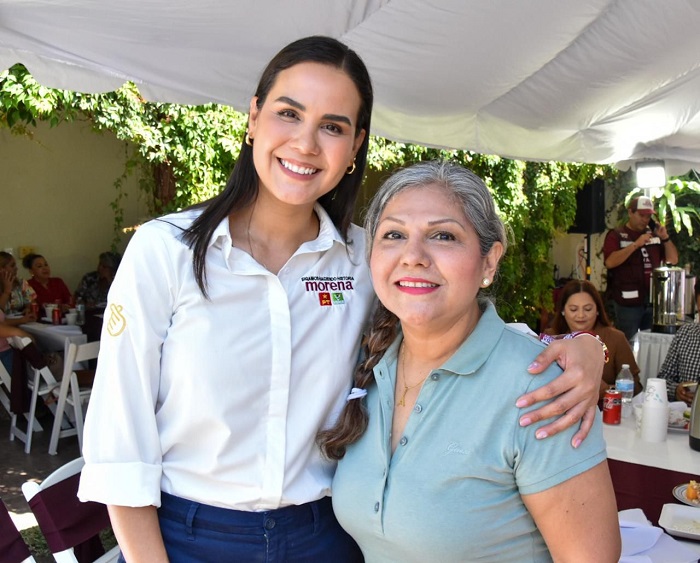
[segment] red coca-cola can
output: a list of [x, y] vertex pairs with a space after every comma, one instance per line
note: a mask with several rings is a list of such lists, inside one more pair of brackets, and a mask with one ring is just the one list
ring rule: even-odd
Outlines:
[[38, 319], [39, 315], [39, 306], [37, 302], [31, 302], [30, 307], [31, 312], [34, 317]]
[[52, 321], [54, 325], [60, 325], [61, 323], [61, 312], [60, 307], [57, 307], [53, 309], [52, 314]]
[[611, 388], [605, 391], [603, 402], [603, 422], [609, 424], [621, 424], [621, 413], [622, 409], [621, 392], [613, 388]]

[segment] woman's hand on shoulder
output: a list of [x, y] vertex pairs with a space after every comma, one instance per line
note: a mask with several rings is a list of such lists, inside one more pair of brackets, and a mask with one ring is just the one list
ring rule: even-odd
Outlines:
[[560, 417], [537, 430], [536, 435], [539, 439], [554, 435], [581, 421], [579, 431], [572, 437], [572, 444], [575, 448], [587, 437], [595, 418], [604, 363], [604, 353], [600, 343], [596, 338], [589, 336], [582, 336], [574, 339], [552, 341], [535, 359], [528, 369], [533, 374], [539, 374], [556, 361], [565, 371], [552, 381], [518, 399], [516, 406], [523, 408], [546, 400], [553, 399], [551, 403], [523, 415], [520, 419], [521, 427], [554, 417]]

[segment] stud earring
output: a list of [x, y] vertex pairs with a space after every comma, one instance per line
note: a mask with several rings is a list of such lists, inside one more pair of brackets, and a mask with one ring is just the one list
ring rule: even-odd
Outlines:
[[251, 147], [253, 146], [253, 140], [250, 136], [248, 132], [246, 132], [245, 137], [245, 144]]
[[489, 286], [491, 282], [489, 278], [485, 277], [482, 280], [482, 284], [484, 287], [488, 287]]
[[346, 169], [346, 173], [347, 175], [351, 175], [355, 171], [356, 167], [356, 159], [354, 158], [351, 166]]

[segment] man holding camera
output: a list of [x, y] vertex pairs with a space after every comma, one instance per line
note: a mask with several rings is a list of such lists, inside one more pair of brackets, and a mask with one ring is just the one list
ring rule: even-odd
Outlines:
[[651, 199], [643, 195], [630, 200], [628, 207], [628, 220], [624, 226], [610, 230], [606, 236], [603, 249], [604, 263], [608, 271], [608, 291], [613, 300], [617, 328], [624, 332], [628, 340], [632, 340], [637, 331], [651, 328], [653, 317], [650, 289], [653, 269], [665, 264], [676, 264], [678, 260], [678, 252], [664, 226], [655, 222], [653, 217], [655, 213]]

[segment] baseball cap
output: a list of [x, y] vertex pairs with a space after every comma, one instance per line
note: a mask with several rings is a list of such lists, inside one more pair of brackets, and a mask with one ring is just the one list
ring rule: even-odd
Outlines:
[[654, 207], [652, 202], [650, 198], [645, 196], [639, 196], [639, 197], [632, 199], [628, 207], [632, 211], [650, 215], [655, 213]]

